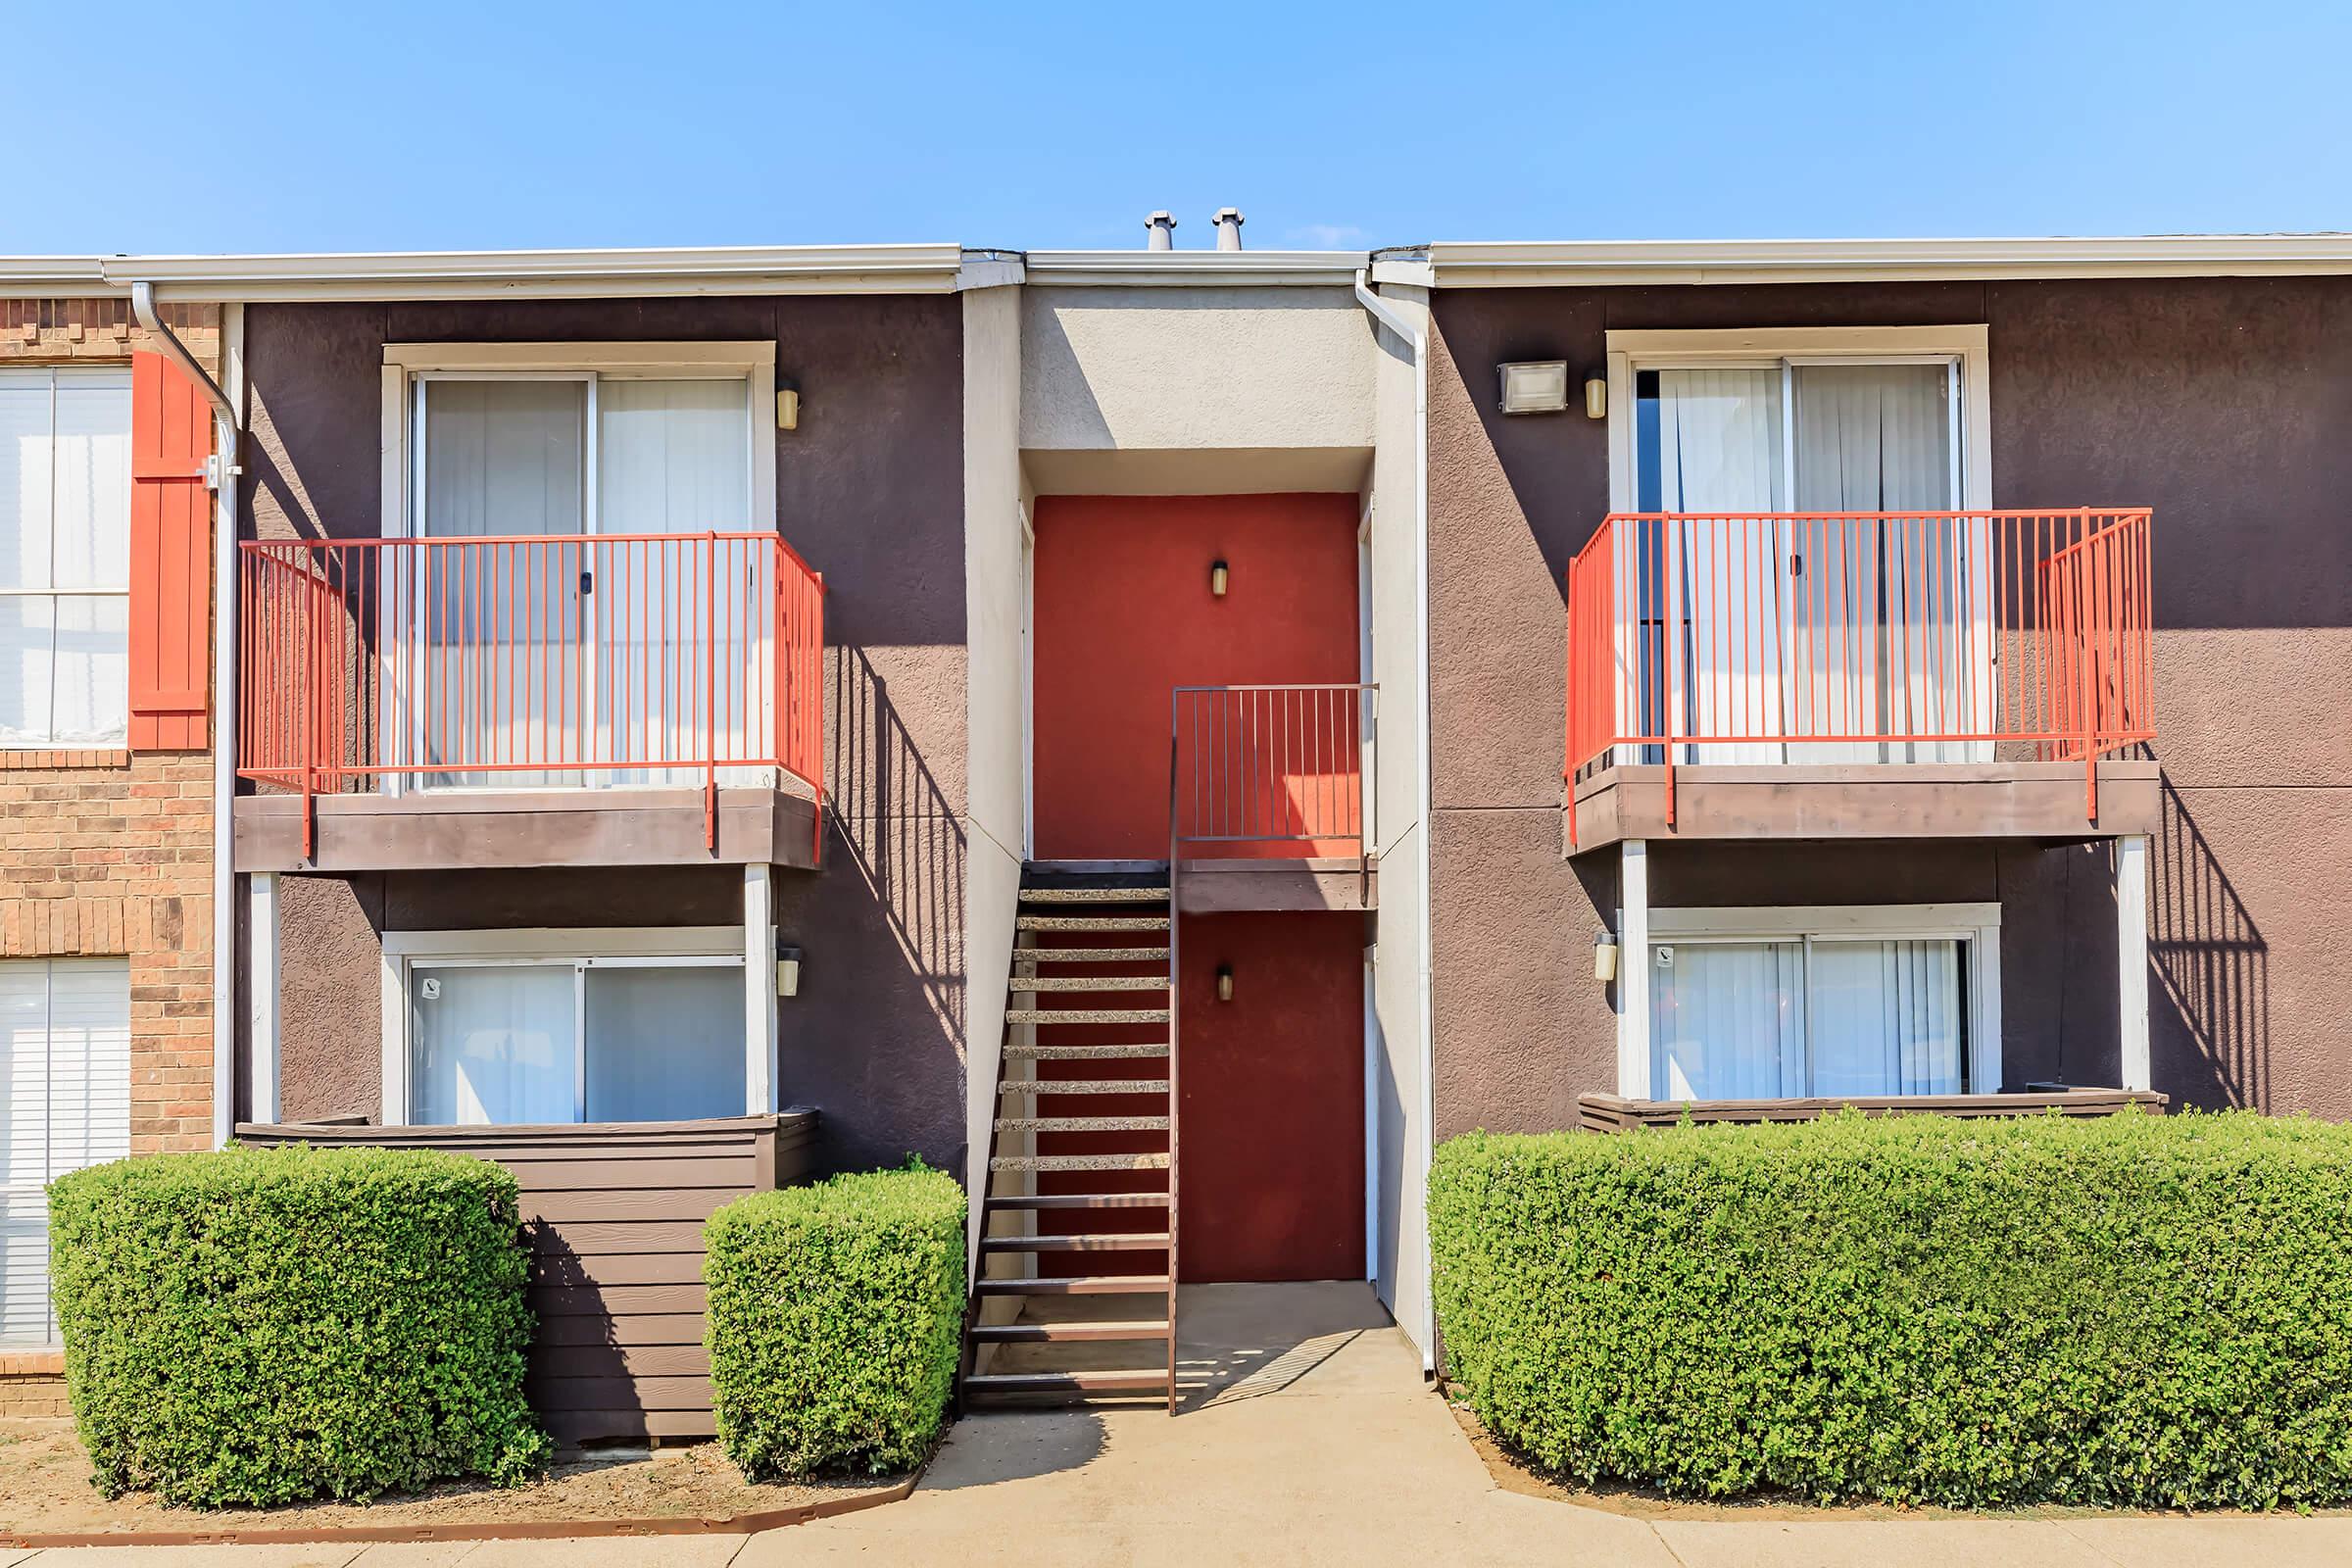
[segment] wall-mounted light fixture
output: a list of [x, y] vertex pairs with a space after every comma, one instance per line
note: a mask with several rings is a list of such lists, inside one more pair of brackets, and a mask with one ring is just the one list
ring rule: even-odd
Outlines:
[[779, 943], [776, 952], [776, 990], [779, 998], [794, 998], [798, 993], [803, 953], [799, 946]]
[[801, 393], [795, 388], [779, 388], [776, 393], [776, 425], [779, 430], [796, 431], [800, 415]]
[[1587, 379], [1584, 386], [1585, 402], [1585, 411], [1589, 418], [1601, 421], [1607, 417], [1608, 406], [1608, 383], [1604, 377], [1592, 377]]
[[1233, 996], [1233, 972], [1230, 964], [1219, 964], [1215, 972], [1215, 980], [1217, 1000], [1221, 1003], [1230, 1003]]
[[1616, 979], [1618, 964], [1618, 946], [1614, 933], [1604, 930], [1595, 935], [1593, 956], [1593, 973], [1595, 980], [1605, 984]]
[[1220, 598], [1227, 596], [1230, 572], [1228, 563], [1221, 559], [1213, 562], [1210, 568], [1209, 583], [1212, 596]]
[[1568, 374], [1566, 361], [1511, 363], [1499, 365], [1500, 395], [1499, 408], [1504, 415], [1518, 415], [1561, 412], [1567, 408]]

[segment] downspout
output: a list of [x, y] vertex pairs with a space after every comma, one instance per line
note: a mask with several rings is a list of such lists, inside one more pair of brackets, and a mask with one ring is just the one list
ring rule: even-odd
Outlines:
[[1354, 293], [1358, 302], [1379, 323], [1411, 347], [1414, 363], [1412, 530], [1415, 546], [1415, 656], [1418, 675], [1415, 708], [1416, 811], [1420, 829], [1420, 878], [1422, 906], [1416, 956], [1420, 1008], [1421, 1136], [1417, 1152], [1424, 1210], [1420, 1238], [1427, 1313], [1422, 1340], [1424, 1373], [1435, 1374], [1437, 1334], [1432, 1254], [1426, 1212], [1426, 1185], [1434, 1160], [1434, 892], [1431, 663], [1430, 557], [1428, 522], [1428, 339], [1426, 329], [1413, 325], [1369, 286], [1368, 268], [1359, 268], [1354, 274]]
[[[217, 460], [207, 467], [215, 498], [214, 639], [213, 797], [212, 956], [213, 1144], [217, 1149], [229, 1141], [235, 1121], [236, 891], [233, 861], [233, 806], [235, 793], [236, 634], [233, 589], [236, 567], [236, 478], [241, 472], [240, 422], [236, 401], [203, 368], [157, 312], [152, 283], [142, 280], [131, 282], [132, 313], [150, 339], [201, 388], [215, 412]], [[242, 392], [243, 306], [222, 305], [220, 359], [230, 387]]]

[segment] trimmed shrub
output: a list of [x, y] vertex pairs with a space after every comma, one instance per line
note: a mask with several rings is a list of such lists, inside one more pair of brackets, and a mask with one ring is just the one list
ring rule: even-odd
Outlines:
[[1588, 1483], [1618, 1479], [1710, 1497], [1780, 1489], [1815, 1497], [1971, 1506], [2051, 1503], [2154, 1507], [2298, 1507], [2352, 1502], [2352, 1127], [2236, 1114], [1980, 1121], [1920, 1115], [1872, 1119], [1851, 1111], [1817, 1123], [1758, 1127], [1695, 1126], [1628, 1135], [1465, 1136], [1440, 1149], [1429, 1189], [1434, 1285], [1450, 1371], [1493, 1433], [1538, 1463]]
[[819, 1184], [753, 1195], [720, 1207], [706, 1225], [707, 1334], [718, 1432], [728, 1455], [754, 1480], [839, 1471], [898, 1472], [920, 1462], [940, 1429], [958, 1364], [965, 1279], [966, 1195], [949, 1175], [912, 1164], [902, 1170], [839, 1176]]
[[548, 1448], [523, 1396], [523, 1358], [533, 1324], [523, 1297], [528, 1256], [517, 1241], [517, 1184], [501, 1166], [436, 1151], [232, 1149], [122, 1160], [66, 1175], [49, 1190], [55, 1288], [73, 1407], [101, 1491], [151, 1490], [172, 1504], [269, 1505], [320, 1496], [351, 1498], [468, 1473], [511, 1484], [532, 1472]]

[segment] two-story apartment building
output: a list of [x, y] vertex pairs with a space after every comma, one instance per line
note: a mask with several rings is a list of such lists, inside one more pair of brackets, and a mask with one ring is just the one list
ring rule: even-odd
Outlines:
[[[1465, 1129], [1622, 1124], [1687, 1102], [1883, 1101], [1958, 1109], [2112, 1106], [2121, 1091], [2340, 1115], [2347, 1102], [2327, 1032], [2352, 988], [2338, 906], [2352, 766], [2329, 677], [2352, 668], [2352, 535], [2334, 504], [2352, 250], [2331, 239], [1714, 245], [1440, 245], [1375, 253], [983, 251], [942, 246], [97, 261], [19, 270], [114, 310], [140, 282], [221, 389], [234, 482], [214, 505], [222, 636], [173, 667], [225, 662], [197, 753], [142, 746], [135, 635], [124, 742], [80, 761], [25, 732], [42, 801], [178, 767], [184, 850], [112, 808], [87, 846], [12, 812], [11, 898], [53, 899], [159, 856], [150, 925], [7, 927], [9, 962], [128, 964], [133, 1142], [160, 1149], [236, 1122], [254, 1139], [441, 1144], [507, 1160], [524, 1177], [536, 1252], [533, 1394], [562, 1437], [707, 1431], [698, 1226], [731, 1193], [915, 1154], [964, 1175], [975, 1204], [967, 1395], [1169, 1393], [1182, 1282], [1362, 1278], [1434, 1358], [1420, 1194], [1433, 1141]], [[192, 901], [220, 876], [239, 933], [210, 1105], [205, 965]], [[183, 504], [202, 466], [203, 383], [177, 370], [187, 461], [151, 469]], [[74, 442], [61, 350], [45, 356], [48, 452]], [[150, 996], [136, 970], [166, 948], [190, 990]], [[12, 1063], [82, 1038], [46, 1011]], [[43, 565], [27, 603], [87, 587]]]

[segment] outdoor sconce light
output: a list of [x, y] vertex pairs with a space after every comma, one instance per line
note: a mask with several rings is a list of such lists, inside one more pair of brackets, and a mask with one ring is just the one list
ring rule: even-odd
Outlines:
[[1604, 377], [1591, 377], [1584, 383], [1585, 410], [1589, 418], [1601, 421], [1607, 417], [1608, 384]]
[[1233, 972], [1230, 964], [1221, 964], [1216, 968], [1215, 979], [1217, 1000], [1221, 1003], [1230, 1003], [1233, 996]]
[[797, 997], [802, 961], [802, 948], [793, 945], [779, 944], [776, 951], [776, 994], [783, 999]]
[[1209, 577], [1209, 583], [1212, 596], [1220, 598], [1227, 596], [1229, 580], [1229, 565], [1224, 560], [1217, 560], [1212, 563]]
[[1616, 979], [1618, 964], [1618, 946], [1614, 934], [1604, 930], [1595, 935], [1593, 955], [1593, 973], [1595, 981], [1606, 984]]
[[778, 429], [784, 431], [796, 431], [799, 419], [801, 395], [797, 389], [781, 388], [776, 392], [776, 424]]
[[1567, 407], [1568, 377], [1566, 361], [1504, 363], [1497, 367], [1500, 380], [1500, 412], [1506, 415], [1536, 414], [1561, 412]]

